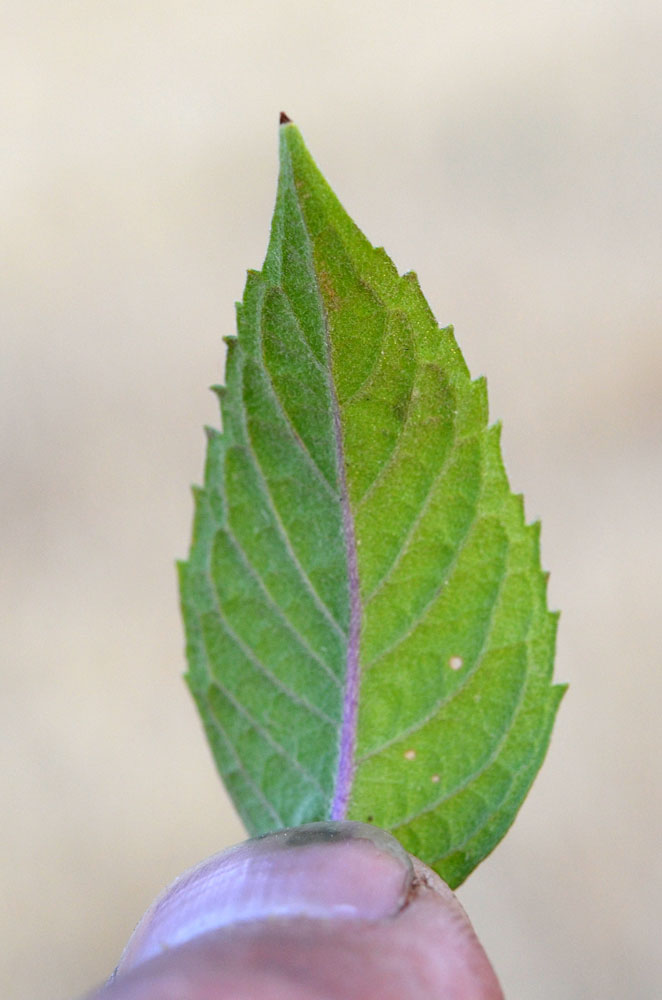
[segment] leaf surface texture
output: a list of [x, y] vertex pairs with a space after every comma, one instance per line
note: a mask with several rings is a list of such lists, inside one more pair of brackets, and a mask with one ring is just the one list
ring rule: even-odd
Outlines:
[[563, 687], [551, 683], [557, 617], [546, 608], [546, 577], [540, 566], [538, 525], [526, 525], [521, 497], [511, 493], [502, 462], [498, 426], [488, 427], [485, 381], [471, 379], [450, 327], [439, 329], [412, 273], [400, 276], [384, 251], [373, 247], [346, 214], [309, 155], [294, 124], [280, 128], [280, 177], [268, 251], [262, 271], [251, 271], [237, 313], [238, 336], [228, 340], [225, 386], [219, 389], [223, 431], [209, 430], [204, 485], [195, 490], [195, 523], [189, 561], [180, 564], [181, 597], [187, 637], [188, 683], [199, 709], [217, 765], [250, 834], [325, 819], [352, 819], [381, 825], [455, 887], [498, 842], [512, 822], [544, 757]]

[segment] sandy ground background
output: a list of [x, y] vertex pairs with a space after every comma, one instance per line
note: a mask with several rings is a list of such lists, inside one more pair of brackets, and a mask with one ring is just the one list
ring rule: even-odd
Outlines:
[[190, 483], [201, 479], [204, 424], [218, 422], [210, 385], [222, 376], [222, 335], [231, 333], [246, 270], [263, 260], [275, 190], [277, 114], [283, 107], [295, 120], [342, 201], [374, 243], [385, 245], [401, 270], [415, 268], [440, 323], [452, 322], [473, 373], [488, 373], [492, 416], [504, 419], [504, 450], [513, 486], [525, 493], [528, 517], [543, 519], [543, 562], [551, 570], [550, 603], [562, 609], [556, 677], [571, 682], [546, 765], [508, 838], [460, 891], [511, 1000], [650, 998], [659, 994], [662, 797], [660, 790], [660, 619], [662, 306], [661, 301], [662, 8], [652, 0], [513, 0], [509, 2], [227, 2], [7, 0], [0, 15], [2, 411], [2, 627], [0, 893], [0, 994], [20, 1000], [66, 1000], [106, 977], [144, 906], [181, 869], [243, 836], [219, 783], [181, 676], [184, 666], [173, 561], [187, 551], [191, 517]]

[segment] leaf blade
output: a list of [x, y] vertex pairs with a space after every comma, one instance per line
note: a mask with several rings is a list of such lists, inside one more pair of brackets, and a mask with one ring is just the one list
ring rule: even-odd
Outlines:
[[[281, 172], [269, 247], [262, 272], [251, 272], [238, 314], [238, 338], [229, 348], [222, 403], [223, 435], [210, 435], [204, 488], [197, 493], [194, 538], [189, 560], [180, 573], [192, 689], [220, 767], [250, 832], [324, 818], [366, 819], [390, 830], [455, 886], [507, 830], [543, 759], [562, 689], [551, 682], [556, 620], [547, 610], [537, 530], [525, 524], [522, 500], [511, 493], [501, 458], [498, 428], [488, 428], [485, 380], [472, 381], [450, 327], [439, 330], [413, 274], [400, 275], [384, 251], [372, 247], [341, 206], [312, 160], [295, 126], [281, 127]], [[242, 669], [214, 632], [214, 613], [244, 657]]]

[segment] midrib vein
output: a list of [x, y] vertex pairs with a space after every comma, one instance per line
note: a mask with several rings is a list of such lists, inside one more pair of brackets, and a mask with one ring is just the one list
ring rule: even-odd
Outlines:
[[[359, 647], [362, 613], [360, 597], [355, 529], [348, 495], [340, 413], [332, 377], [330, 379], [333, 417], [340, 485], [343, 527], [347, 557], [350, 607], [350, 617], [346, 659], [345, 683], [342, 710], [338, 765], [330, 818], [334, 820], [343, 820], [346, 815], [354, 775], [360, 668], [359, 663]], [[330, 350], [327, 324], [325, 314], [325, 327], [329, 354]]]
[[[333, 377], [331, 343], [327, 309], [314, 266], [313, 271], [323, 324], [327, 372], [335, 441], [343, 530], [347, 562], [350, 612], [346, 654], [346, 663], [336, 778], [330, 809], [330, 820], [342, 820], [346, 818], [354, 776], [360, 676], [359, 648], [362, 619], [362, 608], [360, 596], [356, 538], [354, 520], [349, 501], [340, 409]], [[310, 260], [314, 261], [312, 242], [289, 160], [289, 178], [305, 233]]]

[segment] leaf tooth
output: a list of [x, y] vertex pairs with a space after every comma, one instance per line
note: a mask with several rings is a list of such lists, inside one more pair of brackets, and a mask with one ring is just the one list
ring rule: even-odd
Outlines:
[[374, 254], [376, 259], [383, 268], [392, 275], [395, 279], [399, 278], [398, 272], [396, 266], [384, 247], [380, 246], [374, 248]]
[[512, 498], [511, 504], [517, 518], [518, 524], [518, 528], [523, 529], [525, 528], [525, 520], [524, 497], [522, 493], [511, 493], [510, 495]]
[[560, 618], [561, 612], [558, 610], [552, 610], [548, 612], [551, 621], [554, 632], [555, 634], [556, 632]]
[[488, 406], [487, 383], [487, 378], [483, 374], [471, 380], [470, 384], [472, 390], [475, 394], [485, 412], [485, 417], [487, 417]]
[[541, 526], [541, 521], [537, 519], [527, 524], [525, 530], [531, 535], [534, 545], [534, 554], [539, 560], [540, 550]]
[[199, 534], [199, 521], [205, 514], [205, 504], [209, 510], [207, 494], [204, 487], [196, 484], [191, 486], [191, 491], [194, 503], [194, 515], [196, 523], [194, 529], [194, 541]]
[[402, 275], [401, 282], [401, 287], [407, 304], [407, 308], [416, 311], [424, 322], [438, 330], [438, 325], [430, 306], [421, 289], [417, 274], [414, 270], [409, 270]]

